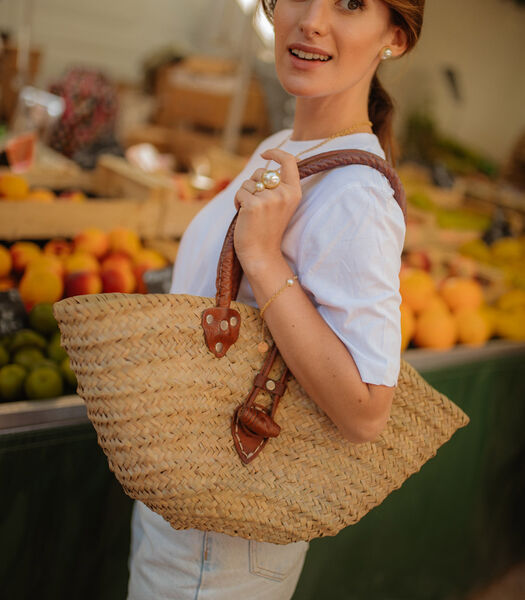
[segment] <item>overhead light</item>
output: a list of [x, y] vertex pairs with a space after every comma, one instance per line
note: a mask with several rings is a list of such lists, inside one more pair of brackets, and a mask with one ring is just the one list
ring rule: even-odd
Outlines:
[[257, 2], [257, 0], [237, 0], [238, 3], [246, 14], [248, 14], [252, 12], [254, 7]]
[[[260, 2], [254, 17], [254, 26], [259, 36], [265, 45], [269, 47], [273, 47], [274, 39], [274, 33], [272, 25], [269, 22], [265, 15]], [[240, 6], [245, 14], [252, 14], [258, 0], [237, 0], [237, 2]]]

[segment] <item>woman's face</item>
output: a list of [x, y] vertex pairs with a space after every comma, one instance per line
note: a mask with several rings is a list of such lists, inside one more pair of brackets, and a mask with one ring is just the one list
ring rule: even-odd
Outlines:
[[381, 0], [277, 0], [274, 12], [275, 46], [275, 55], [277, 75], [286, 91], [294, 96], [321, 97], [341, 93], [361, 83], [367, 89], [379, 62], [381, 49], [393, 43], [396, 28], [391, 25], [389, 7]]

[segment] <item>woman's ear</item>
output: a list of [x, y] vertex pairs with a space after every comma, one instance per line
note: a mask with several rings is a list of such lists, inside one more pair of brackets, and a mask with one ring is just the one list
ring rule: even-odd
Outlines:
[[394, 26], [391, 34], [390, 41], [388, 45], [392, 51], [392, 58], [396, 58], [401, 56], [407, 51], [408, 45], [408, 40], [406, 32], [402, 28], [398, 26]]

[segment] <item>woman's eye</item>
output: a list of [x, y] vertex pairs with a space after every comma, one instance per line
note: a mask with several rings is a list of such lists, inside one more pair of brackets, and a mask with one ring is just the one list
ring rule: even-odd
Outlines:
[[342, 5], [346, 7], [345, 8], [349, 10], [353, 10], [362, 9], [364, 4], [362, 0], [343, 0]]

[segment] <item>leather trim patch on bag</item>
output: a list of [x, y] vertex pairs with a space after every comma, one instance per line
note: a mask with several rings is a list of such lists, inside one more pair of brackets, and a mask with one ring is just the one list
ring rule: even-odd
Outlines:
[[212, 353], [218, 358], [223, 357], [231, 346], [237, 341], [239, 335], [241, 319], [239, 312], [233, 309], [225, 307], [213, 307], [203, 311], [201, 321], [207, 346]]

